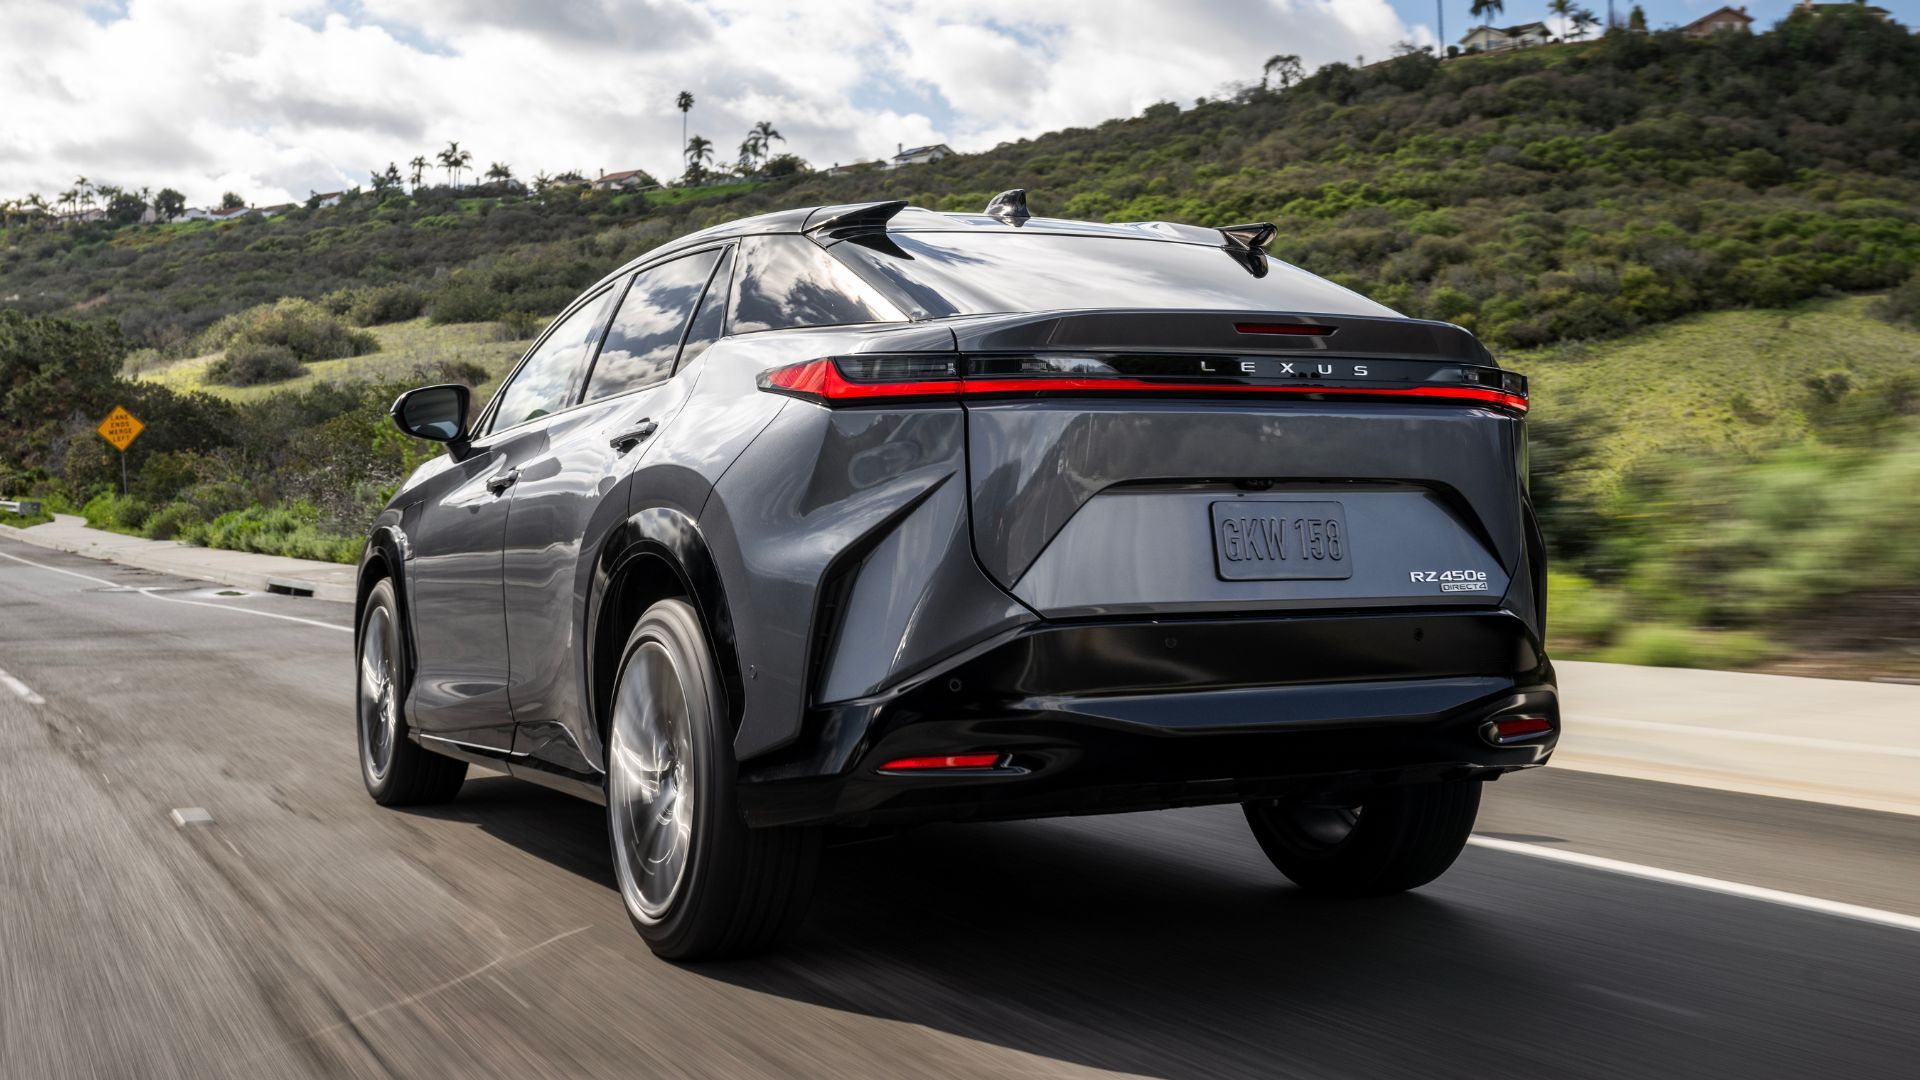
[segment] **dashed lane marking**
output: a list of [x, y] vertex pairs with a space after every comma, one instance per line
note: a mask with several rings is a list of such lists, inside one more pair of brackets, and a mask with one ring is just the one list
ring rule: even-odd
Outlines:
[[1469, 838], [1470, 844], [1484, 848], [1669, 884], [1753, 900], [1911, 931], [1920, 931], [1920, 917], [1815, 897], [1616, 860], [1577, 852], [1479, 835]]
[[33, 690], [25, 682], [0, 669], [0, 683], [30, 705], [42, 705], [46, 703], [44, 698]]

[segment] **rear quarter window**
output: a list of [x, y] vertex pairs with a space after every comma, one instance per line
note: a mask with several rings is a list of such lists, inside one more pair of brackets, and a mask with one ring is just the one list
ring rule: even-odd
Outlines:
[[750, 237], [741, 244], [728, 332], [738, 334], [791, 328], [906, 321], [901, 311], [867, 282], [809, 240], [792, 234]]

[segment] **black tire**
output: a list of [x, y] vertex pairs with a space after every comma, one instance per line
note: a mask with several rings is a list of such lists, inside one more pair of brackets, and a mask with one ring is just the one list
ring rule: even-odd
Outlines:
[[799, 925], [812, 892], [820, 857], [820, 830], [809, 828], [748, 829], [737, 806], [735, 764], [719, 672], [695, 610], [683, 600], [666, 600], [649, 607], [633, 630], [621, 659], [608, 712], [608, 821], [616, 881], [630, 920], [656, 956], [682, 961], [744, 956], [771, 947]]
[[1416, 888], [1438, 878], [1457, 858], [1471, 833], [1477, 815], [1482, 782], [1465, 780], [1432, 782], [1338, 796], [1319, 796], [1245, 803], [1243, 809], [1256, 838], [1276, 868], [1303, 889], [1318, 894], [1347, 897], [1389, 894]]
[[400, 638], [400, 617], [390, 579], [382, 579], [373, 587], [362, 615], [359, 657], [356, 673], [356, 721], [361, 776], [371, 797], [379, 804], [389, 806], [434, 804], [453, 799], [463, 784], [468, 763], [422, 749], [408, 737], [407, 723], [400, 705], [412, 677]]

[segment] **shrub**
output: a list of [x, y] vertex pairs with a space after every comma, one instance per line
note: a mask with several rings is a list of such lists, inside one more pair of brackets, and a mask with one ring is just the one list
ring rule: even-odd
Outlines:
[[1647, 666], [1726, 669], [1749, 667], [1764, 661], [1777, 651], [1767, 640], [1754, 633], [1704, 630], [1661, 623], [1649, 623], [1628, 628], [1616, 645], [1600, 654], [1597, 659], [1606, 662]]
[[201, 350], [232, 349], [245, 345], [272, 345], [284, 347], [295, 360], [301, 362], [355, 356], [377, 351], [380, 343], [370, 334], [349, 326], [322, 304], [305, 299], [289, 298], [223, 318], [201, 336], [199, 343]]
[[195, 507], [185, 502], [172, 502], [158, 508], [147, 518], [141, 531], [148, 538], [162, 540], [183, 538], [183, 534], [190, 534], [203, 520]]
[[359, 290], [345, 313], [351, 322], [359, 326], [381, 325], [418, 318], [426, 308], [428, 298], [424, 289], [408, 284], [395, 284]]
[[454, 274], [437, 290], [427, 305], [427, 314], [431, 321], [439, 324], [489, 321], [499, 318], [503, 313], [503, 298], [482, 282], [466, 274]]
[[284, 381], [303, 374], [303, 367], [291, 349], [284, 345], [249, 342], [237, 342], [207, 367], [206, 376], [211, 381], [236, 386], [247, 386]]
[[138, 535], [150, 512], [148, 505], [136, 497], [106, 492], [97, 495], [86, 503], [81, 512], [90, 527]]
[[255, 505], [223, 514], [207, 525], [193, 530], [191, 537], [193, 542], [212, 547], [350, 564], [358, 559], [363, 543], [362, 538], [325, 532], [318, 527], [319, 512], [312, 504], [297, 502], [288, 506], [269, 509]]
[[1897, 286], [1873, 305], [1871, 312], [1874, 316], [1890, 323], [1910, 325], [1920, 329], [1920, 270], [1916, 272], [1903, 283]]
[[1576, 574], [1554, 571], [1549, 573], [1547, 625], [1550, 641], [1555, 644], [1566, 640], [1593, 645], [1605, 644], [1613, 639], [1625, 614], [1625, 597], [1617, 591], [1600, 586]]

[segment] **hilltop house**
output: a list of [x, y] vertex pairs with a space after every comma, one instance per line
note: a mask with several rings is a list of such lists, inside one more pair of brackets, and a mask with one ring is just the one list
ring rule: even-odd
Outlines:
[[951, 148], [944, 144], [936, 144], [908, 149], [897, 143], [898, 151], [888, 164], [888, 168], [897, 168], [901, 166], [936, 162], [954, 154]]
[[636, 169], [608, 173], [602, 170], [600, 176], [590, 185], [594, 191], [627, 191], [644, 189], [656, 186], [656, 180], [643, 170]]
[[1531, 22], [1503, 28], [1486, 25], [1475, 27], [1459, 40], [1462, 53], [1493, 52], [1528, 46], [1547, 44], [1553, 40], [1550, 30], [1543, 22]]
[[1845, 10], [1852, 10], [1862, 8], [1883, 22], [1891, 20], [1890, 12], [1886, 8], [1853, 3], [1817, 3], [1812, 0], [1800, 0], [1795, 9], [1814, 15], [1820, 15]]
[[1722, 7], [1682, 27], [1680, 32], [1689, 37], [1702, 38], [1721, 32], [1750, 32], [1750, 25], [1754, 20], [1746, 14], [1744, 6], [1739, 8], [1731, 7]]
[[324, 208], [337, 206], [345, 193], [340, 191], [322, 193], [313, 193], [310, 197], [310, 205], [314, 208]]

